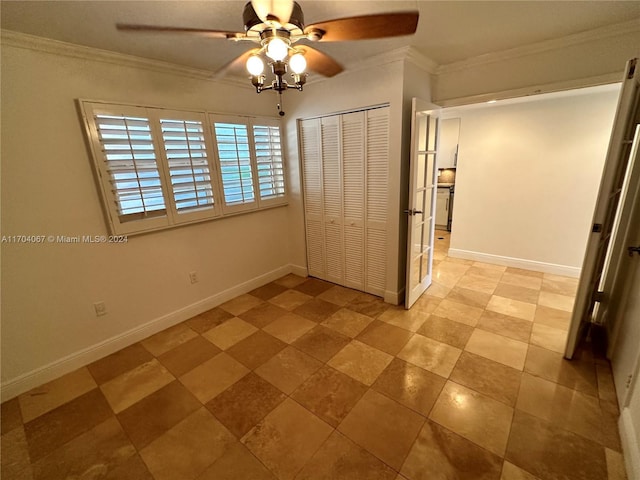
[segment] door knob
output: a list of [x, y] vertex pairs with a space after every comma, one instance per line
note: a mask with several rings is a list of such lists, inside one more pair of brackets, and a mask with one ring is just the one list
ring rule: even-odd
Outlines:
[[406, 214], [411, 215], [422, 214], [423, 212], [419, 210], [414, 209], [412, 210], [404, 210], [404, 213], [408, 213]]

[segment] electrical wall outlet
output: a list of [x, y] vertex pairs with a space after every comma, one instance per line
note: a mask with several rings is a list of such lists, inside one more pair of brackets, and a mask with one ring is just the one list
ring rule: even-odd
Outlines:
[[193, 271], [189, 273], [190, 284], [194, 284], [198, 282], [197, 272]]
[[107, 314], [106, 306], [104, 302], [101, 301], [99, 302], [94, 303], [94, 307], [96, 315], [97, 316], [103, 316]]

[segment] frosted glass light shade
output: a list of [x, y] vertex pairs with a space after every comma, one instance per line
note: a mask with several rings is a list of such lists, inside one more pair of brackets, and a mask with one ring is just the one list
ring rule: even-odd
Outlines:
[[303, 54], [299, 53], [295, 53], [289, 60], [289, 65], [294, 74], [300, 74], [304, 72], [306, 68], [307, 64], [306, 60]]
[[261, 20], [265, 21], [270, 14], [276, 16], [281, 24], [285, 24], [289, 21], [293, 8], [293, 1], [289, 0], [252, 0], [251, 3], [256, 13]]
[[288, 45], [281, 39], [276, 37], [271, 39], [267, 45], [266, 54], [268, 56], [272, 59], [276, 61], [281, 61], [285, 59], [288, 53]]
[[253, 55], [248, 58], [246, 63], [246, 67], [249, 73], [253, 76], [257, 76], [262, 74], [264, 70], [264, 62], [258, 55]]

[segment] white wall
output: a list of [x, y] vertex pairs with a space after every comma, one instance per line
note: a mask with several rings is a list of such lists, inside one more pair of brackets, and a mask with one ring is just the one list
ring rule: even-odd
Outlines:
[[495, 262], [577, 276], [582, 262], [617, 101], [618, 86], [608, 86], [497, 103], [478, 107], [447, 110], [447, 116], [461, 116], [460, 141], [454, 205], [450, 255]]
[[[288, 236], [288, 207], [278, 208], [130, 238], [125, 245], [90, 244], [2, 244], [2, 382], [4, 399], [157, 331], [289, 271]], [[81, 98], [181, 108], [273, 116], [277, 113], [271, 98], [256, 95], [252, 90], [161, 72], [92, 60], [82, 53], [78, 59], [3, 44], [2, 57], [2, 235], [101, 235], [107, 232], [75, 101]], [[105, 301], [108, 315], [95, 318], [93, 302]], [[198, 272], [199, 283], [190, 285], [188, 271]]]

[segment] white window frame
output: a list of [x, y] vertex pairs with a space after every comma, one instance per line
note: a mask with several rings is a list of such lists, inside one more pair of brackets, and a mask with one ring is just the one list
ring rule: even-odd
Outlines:
[[[274, 118], [214, 114], [203, 111], [173, 110], [156, 107], [109, 103], [79, 99], [78, 101], [91, 153], [92, 164], [96, 176], [108, 226], [111, 233], [132, 235], [176, 227], [181, 225], [210, 220], [241, 213], [285, 205], [288, 201], [288, 187], [286, 177], [282, 126], [279, 120]], [[111, 176], [108, 170], [95, 118], [98, 114], [143, 118], [148, 119], [156, 164], [159, 175], [165, 209], [159, 213], [149, 215], [135, 214], [137, 218], [128, 220], [120, 215], [118, 202], [114, 193]], [[213, 205], [179, 212], [175, 203], [168, 158], [161, 126], [161, 120], [194, 121], [202, 123], [205, 148], [213, 197]], [[249, 146], [249, 159], [251, 168], [253, 200], [249, 202], [227, 205], [225, 200], [220, 160], [213, 122], [221, 122], [245, 125], [247, 131]], [[282, 175], [282, 192], [269, 198], [261, 199], [254, 133], [254, 126], [275, 126], [279, 128]]]
[[251, 131], [254, 136], [254, 150], [257, 143], [255, 140], [255, 131], [256, 127], [276, 127], [279, 129], [280, 165], [279, 167], [282, 171], [282, 177], [281, 184], [282, 192], [268, 197], [263, 197], [260, 188], [260, 184], [258, 155], [256, 150], [256, 188], [258, 201], [261, 208], [282, 204], [284, 198], [286, 200], [287, 190], [284, 151], [285, 147], [284, 142], [284, 137], [279, 119], [260, 117], [251, 119]]
[[[219, 167], [219, 179], [222, 196], [221, 201], [222, 207], [225, 214], [247, 211], [280, 205], [286, 202], [287, 186], [283, 184], [284, 190], [282, 194], [264, 198], [261, 195], [255, 132], [255, 127], [278, 127], [280, 131], [280, 151], [283, 173], [283, 182], [287, 181], [284, 173], [283, 140], [282, 130], [279, 119], [265, 117], [249, 117], [215, 114], [208, 114], [210, 128], [211, 128], [215, 146], [215, 152]], [[225, 184], [222, 173], [222, 166], [218, 144], [218, 139], [215, 126], [218, 123], [241, 125], [246, 127], [249, 150], [251, 174], [251, 191], [252, 197], [250, 201], [227, 203], [224, 193]]]
[[[256, 190], [255, 148], [251, 142], [252, 136], [252, 131], [250, 118], [230, 115], [208, 114], [208, 125], [212, 132], [216, 158], [219, 167], [219, 182], [222, 195], [220, 198], [224, 214], [230, 214], [254, 210], [259, 208], [259, 201]], [[223, 174], [222, 158], [221, 158], [215, 126], [216, 123], [238, 125], [246, 128], [249, 152], [249, 158], [248, 158], [251, 176], [250, 192], [252, 196], [252, 200], [232, 203], [228, 203], [225, 194], [225, 184]]]

